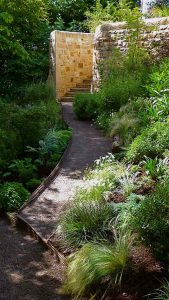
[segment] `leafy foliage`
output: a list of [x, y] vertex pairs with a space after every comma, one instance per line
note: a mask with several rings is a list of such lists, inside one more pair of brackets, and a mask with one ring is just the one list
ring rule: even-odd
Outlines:
[[89, 120], [93, 119], [97, 116], [98, 112], [98, 102], [97, 95], [95, 94], [80, 94], [76, 95], [73, 106], [74, 110], [74, 111], [79, 119], [84, 120]]
[[129, 147], [127, 153], [127, 159], [133, 161], [138, 161], [144, 157], [145, 156], [152, 158], [156, 157], [157, 156], [162, 156], [163, 152], [169, 147], [169, 123], [167, 122], [161, 123], [163, 122], [156, 122], [148, 128], [144, 130], [143, 131], [140, 135], [135, 138], [135, 139]]
[[[42, 100], [40, 102], [39, 90], [35, 91], [36, 89], [36, 85], [34, 85], [34, 88], [31, 88], [31, 94], [34, 93], [34, 99], [36, 98], [35, 102], [32, 104], [21, 106], [14, 104], [13, 103], [9, 104], [4, 101], [0, 100], [0, 130], [1, 138], [3, 142], [1, 145], [0, 159], [9, 161], [23, 155], [24, 151], [25, 151], [27, 146], [36, 147], [40, 139], [44, 137], [50, 129], [54, 127], [59, 129], [63, 127], [63, 121], [59, 115], [60, 111], [59, 105], [57, 103], [54, 98], [48, 98], [53, 92], [49, 93], [50, 89], [48, 85], [44, 91], [41, 91], [41, 96], [43, 92]], [[41, 88], [46, 86], [44, 83]], [[13, 151], [9, 151], [9, 149], [13, 149]]]
[[158, 184], [155, 193], [151, 195], [146, 197], [145, 200], [141, 201], [138, 207], [134, 210], [133, 215], [133, 225], [134, 229], [138, 232], [141, 239], [143, 239], [144, 243], [149, 246], [160, 260], [165, 261], [168, 265], [169, 261], [168, 251], [169, 243], [168, 233], [169, 227], [168, 221], [169, 213], [169, 208], [168, 204], [169, 200], [169, 185], [168, 180], [162, 184]]
[[50, 32], [50, 29], [47, 22], [47, 6], [43, 0], [18, 0], [16, 4], [16, 0], [7, 1], [1, 0], [1, 4], [2, 12], [0, 16], [2, 23], [1, 38], [0, 42], [1, 60], [0, 64], [1, 68], [0, 85], [2, 96], [8, 97], [11, 95], [15, 95], [16, 98], [19, 94], [19, 88], [24, 85], [29, 81], [46, 79], [46, 77], [48, 66], [48, 36]]
[[25, 189], [21, 183], [13, 182], [8, 183], [8, 182], [3, 185], [0, 186], [0, 208], [6, 211], [12, 212], [13, 211], [20, 208], [25, 201], [26, 200], [27, 200], [29, 196], [29, 192]]
[[87, 19], [86, 23], [91, 32], [94, 32], [97, 26], [102, 24], [103, 22], [108, 21], [112, 21], [116, 18], [114, 16], [117, 8], [115, 7], [114, 3], [112, 3], [108, 2], [106, 6], [104, 7], [101, 2], [100, 0], [96, 0], [96, 6], [91, 8], [86, 13]]
[[53, 158], [54, 160], [54, 154], [56, 158], [57, 156], [57, 160], [53, 161], [53, 162], [55, 165], [57, 161], [61, 156], [61, 155], [65, 149], [68, 142], [71, 137], [72, 132], [70, 131], [72, 130], [50, 130], [46, 135], [44, 138], [44, 140], [40, 140], [39, 143], [39, 147], [35, 148], [29, 146], [27, 147], [27, 151], [30, 153], [34, 153], [39, 156], [38, 157], [43, 163], [44, 164], [49, 163], [49, 161]]
[[30, 158], [26, 158], [23, 160], [19, 160], [19, 159], [12, 161], [8, 168], [10, 172], [11, 172], [17, 176], [18, 176], [18, 181], [25, 183], [29, 180], [34, 177], [37, 177], [37, 167], [32, 163], [32, 159]]
[[56, 97], [55, 87], [53, 83], [49, 81], [45, 82], [41, 82], [35, 83], [30, 84], [24, 88], [24, 92], [23, 97], [21, 104], [29, 104], [33, 105], [37, 104], [41, 102], [48, 102], [53, 101]]
[[39, 186], [40, 186], [41, 182], [41, 180], [36, 178], [31, 178], [28, 182], [27, 180], [26, 186], [28, 190], [32, 192]]

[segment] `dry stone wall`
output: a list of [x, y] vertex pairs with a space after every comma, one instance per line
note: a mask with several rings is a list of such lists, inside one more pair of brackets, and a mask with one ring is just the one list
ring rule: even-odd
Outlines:
[[[55, 69], [55, 73], [53, 70], [52, 73], [54, 74], [57, 92], [57, 97], [59, 100], [73, 87], [82, 82], [86, 79], [92, 78], [93, 56], [93, 51], [94, 35], [89, 33], [75, 33], [69, 32], [55, 31], [51, 35], [51, 42], [53, 46], [51, 47], [52, 52], [50, 56], [52, 65], [51, 70]], [[55, 48], [55, 51], [52, 51], [53, 47]]]
[[[114, 48], [119, 48], [121, 52], [126, 53], [128, 45], [127, 42], [128, 31], [126, 30], [126, 26], [125, 22], [117, 22], [115, 23], [109, 23], [101, 25], [97, 28], [95, 33], [94, 40], [93, 68], [93, 91], [97, 91], [99, 87], [100, 83], [99, 65], [103, 60], [107, 58], [111, 55]], [[142, 33], [142, 38], [141, 36], [142, 44], [149, 50], [154, 52], [154, 55], [163, 55], [168, 51], [169, 55], [169, 18], [156, 18], [154, 19], [145, 19], [145, 24], [153, 26], [153, 30], [149, 30]], [[149, 28], [151, 27], [147, 26], [145, 27]]]

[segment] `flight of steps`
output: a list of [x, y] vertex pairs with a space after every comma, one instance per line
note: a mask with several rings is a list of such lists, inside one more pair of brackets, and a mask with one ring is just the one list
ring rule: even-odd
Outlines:
[[73, 102], [75, 95], [79, 93], [90, 93], [91, 87], [91, 79], [87, 79], [85, 80], [81, 83], [76, 85], [76, 87], [72, 88], [71, 88], [69, 92], [67, 92], [65, 96], [61, 98], [61, 102]]

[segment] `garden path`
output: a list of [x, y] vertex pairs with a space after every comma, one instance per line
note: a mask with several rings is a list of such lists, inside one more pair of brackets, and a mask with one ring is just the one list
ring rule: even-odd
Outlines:
[[63, 268], [62, 264], [57, 262], [54, 258], [36, 239], [32, 238], [29, 234], [10, 225], [6, 219], [0, 217], [0, 300], [67, 300], [71, 298], [58, 295], [57, 290], [60, 285], [61, 277], [63, 274]]
[[[57, 290], [60, 283], [63, 272], [63, 265], [56, 259], [35, 239], [23, 230], [10, 225], [6, 219], [0, 218], [0, 300], [64, 300], [69, 298], [58, 295]], [[44, 239], [48, 239], [55, 230], [58, 215], [62, 210], [64, 205], [67, 201], [71, 200], [77, 186], [83, 185], [82, 177], [84, 169], [96, 159], [105, 154], [111, 149], [111, 144], [110, 140], [106, 139], [101, 132], [88, 122], [79, 121], [75, 119], [72, 108], [72, 103], [63, 103], [63, 113], [65, 120], [73, 129], [73, 138], [68, 152], [64, 159], [58, 174], [53, 180], [46, 190], [36, 199], [25, 206], [19, 213], [21, 217], [25, 219], [27, 223], [31, 225], [39, 235], [43, 236]]]
[[19, 213], [18, 217], [20, 217], [24, 220], [34, 229], [36, 233], [46, 241], [47, 241], [54, 232], [57, 225], [57, 221], [60, 214], [64, 209], [65, 205], [71, 200], [75, 193], [77, 187], [85, 185], [82, 178], [85, 168], [101, 156], [106, 155], [111, 149], [111, 141], [105, 137], [101, 131], [95, 128], [90, 122], [77, 120], [74, 115], [71, 102], [63, 102], [62, 105], [64, 119], [69, 126], [73, 128], [73, 135], [71, 144], [66, 156], [65, 156], [59, 172], [46, 189], [37, 198], [26, 205]]

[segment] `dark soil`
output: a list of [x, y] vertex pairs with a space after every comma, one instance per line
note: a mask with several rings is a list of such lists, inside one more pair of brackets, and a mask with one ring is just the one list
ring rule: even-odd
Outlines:
[[147, 295], [152, 293], [155, 289], [159, 288], [164, 278], [164, 272], [163, 268], [160, 263], [156, 261], [148, 249], [143, 246], [133, 248], [132, 252], [127, 265], [127, 269], [123, 273], [121, 284], [120, 288], [113, 287], [108, 290], [106, 295], [102, 299], [101, 294], [97, 296], [97, 300], [136, 300], [147, 299]]
[[145, 296], [151, 293], [160, 286], [164, 275], [164, 271], [162, 266], [159, 262], [155, 260], [149, 249], [147, 249], [143, 246], [133, 248], [132, 254], [130, 258], [131, 262], [130, 268], [125, 272], [122, 281], [122, 293], [118, 296], [117, 300], [137, 300], [146, 299]]

